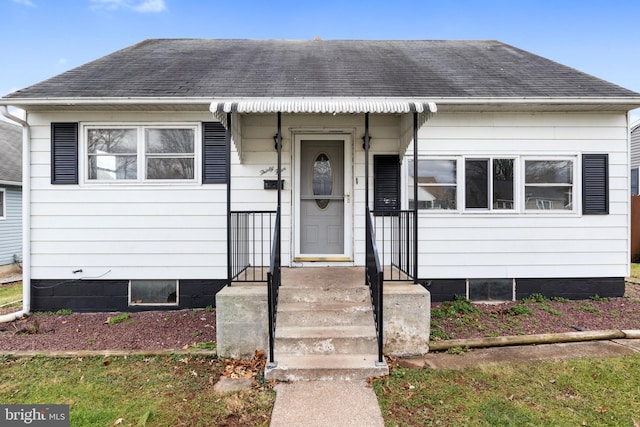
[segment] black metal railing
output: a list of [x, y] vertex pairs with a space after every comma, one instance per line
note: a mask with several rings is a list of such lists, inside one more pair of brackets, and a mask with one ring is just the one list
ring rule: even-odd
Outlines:
[[230, 211], [231, 218], [230, 273], [232, 281], [241, 282], [266, 282], [271, 254], [271, 247], [273, 239], [273, 228], [276, 217], [276, 211]]
[[383, 294], [384, 274], [380, 260], [376, 242], [376, 237], [373, 225], [373, 219], [368, 206], [366, 209], [366, 281], [370, 291], [377, 337], [378, 351], [378, 363], [384, 363], [383, 354]]
[[414, 228], [414, 218], [415, 212], [411, 210], [389, 211], [378, 211], [372, 211], [374, 224], [373, 226], [381, 263], [386, 273], [385, 276], [387, 281], [402, 281], [413, 280], [416, 276], [415, 240], [416, 236]]
[[275, 222], [273, 236], [274, 236], [271, 253], [269, 270], [267, 274], [268, 294], [268, 309], [269, 321], [268, 325], [269, 331], [269, 349], [268, 362], [271, 366], [275, 364], [274, 357], [274, 346], [278, 299], [279, 289], [281, 282], [281, 257], [280, 218], [280, 210], [278, 209], [275, 216]]

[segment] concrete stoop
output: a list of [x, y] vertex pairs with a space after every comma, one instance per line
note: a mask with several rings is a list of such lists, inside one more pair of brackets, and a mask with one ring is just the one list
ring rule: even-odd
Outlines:
[[274, 351], [277, 367], [266, 367], [265, 378], [283, 381], [320, 380], [361, 380], [369, 377], [388, 374], [388, 366], [377, 364], [377, 341], [368, 288], [363, 284], [364, 273], [362, 269], [339, 269], [340, 276], [332, 276], [333, 269], [305, 269], [303, 276], [292, 274], [288, 277], [283, 274], [283, 283], [280, 288]]

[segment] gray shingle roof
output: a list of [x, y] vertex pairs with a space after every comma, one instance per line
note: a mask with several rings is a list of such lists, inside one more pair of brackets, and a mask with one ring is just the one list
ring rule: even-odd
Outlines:
[[638, 98], [639, 94], [533, 54], [496, 41], [300, 41], [181, 39], [151, 39], [129, 47], [37, 84], [10, 94], [7, 98], [186, 97], [414, 97], [437, 98], [561, 98], [584, 97], [612, 98], [629, 97]]
[[0, 181], [18, 182], [22, 182], [22, 127], [0, 120]]

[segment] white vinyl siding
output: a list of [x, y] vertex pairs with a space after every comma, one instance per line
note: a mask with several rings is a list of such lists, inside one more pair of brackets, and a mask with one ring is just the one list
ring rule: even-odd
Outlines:
[[[573, 211], [503, 213], [499, 212], [473, 213], [419, 211], [419, 276], [423, 278], [604, 277], [621, 277], [627, 274], [629, 234], [628, 225], [628, 183], [626, 114], [548, 113], [543, 114], [509, 113], [439, 113], [419, 131], [419, 155], [424, 157], [457, 155], [472, 158], [495, 156], [575, 158], [574, 169], [581, 171], [581, 153], [609, 153], [610, 215], [582, 215], [581, 206], [575, 206]], [[574, 185], [574, 204], [581, 205], [581, 175], [578, 171]], [[521, 182], [516, 191], [523, 191]]]
[[633, 123], [630, 135], [630, 168], [636, 168], [640, 167], [640, 121]]
[[[203, 121], [212, 121], [211, 115], [207, 113], [70, 112], [51, 114], [41, 113], [29, 115], [32, 128], [31, 163], [32, 191], [31, 195], [32, 259], [32, 278], [37, 279], [59, 279], [96, 278], [114, 280], [145, 279], [226, 279], [226, 185], [176, 182], [118, 183], [89, 183], [77, 185], [55, 186], [50, 183], [50, 122], [108, 123], [122, 125], [190, 123], [192, 128]], [[79, 275], [71, 272], [78, 269], [84, 270]], [[196, 141], [201, 137], [196, 130]]]
[[14, 263], [16, 255], [22, 260], [22, 189], [19, 187], [4, 187], [0, 188], [0, 197], [3, 197], [4, 216], [0, 218], [0, 265], [4, 265]]
[[[574, 158], [577, 179], [574, 183], [575, 210], [541, 213], [516, 211], [468, 212], [461, 210], [445, 212], [420, 211], [419, 274], [421, 278], [619, 277], [627, 275], [628, 245], [628, 137], [625, 114], [588, 113], [437, 113], [419, 132], [419, 157], [498, 158]], [[50, 114], [30, 113], [33, 137], [31, 157], [32, 193], [32, 271], [34, 279], [78, 279], [71, 271], [82, 268], [84, 276], [129, 280], [226, 278], [226, 185], [193, 183], [91, 184], [56, 186], [50, 184], [50, 122], [105, 123], [105, 117], [115, 124], [199, 123], [213, 120], [210, 113], [75, 112]], [[364, 229], [365, 191], [363, 147], [364, 115], [287, 114], [282, 117], [283, 142], [282, 243], [283, 265], [290, 265], [293, 234], [292, 175], [292, 136], [297, 132], [347, 133], [353, 137], [353, 181], [350, 201], [353, 205], [353, 264], [363, 266], [365, 257]], [[264, 189], [264, 179], [275, 180], [277, 159], [273, 138], [276, 131], [276, 114], [242, 116], [242, 162], [232, 143], [231, 164], [232, 210], [276, 210], [277, 191]], [[585, 153], [609, 153], [610, 215], [581, 215], [581, 155]], [[370, 115], [370, 201], [373, 205], [373, 155], [398, 154], [402, 120], [396, 115]], [[405, 169], [400, 193], [406, 204], [407, 186]], [[516, 183], [516, 204], [522, 197], [523, 181]], [[409, 160], [401, 153], [402, 168], [406, 168]]]

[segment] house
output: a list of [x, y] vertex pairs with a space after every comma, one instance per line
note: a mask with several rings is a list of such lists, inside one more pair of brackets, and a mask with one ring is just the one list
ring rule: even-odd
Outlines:
[[25, 278], [31, 285], [31, 309], [122, 310], [208, 306], [220, 288], [236, 280], [279, 282], [281, 266], [299, 269], [317, 266], [367, 266], [367, 282], [409, 279], [426, 287], [435, 302], [461, 295], [476, 299], [519, 299], [535, 293], [572, 298], [623, 295], [629, 256], [629, 111], [640, 106], [639, 94], [498, 41], [320, 41], [161, 39], [142, 42], [1, 98], [0, 105], [25, 109], [30, 159], [27, 221], [30, 238], [25, 253]]
[[0, 274], [7, 273], [16, 273], [20, 272], [19, 264], [22, 259], [22, 130], [19, 126], [0, 120], [0, 257]]
[[631, 195], [634, 196], [640, 194], [639, 187], [639, 173], [638, 173], [640, 166], [640, 119], [631, 124], [630, 131], [630, 165], [631, 169], [630, 176], [630, 187]]

